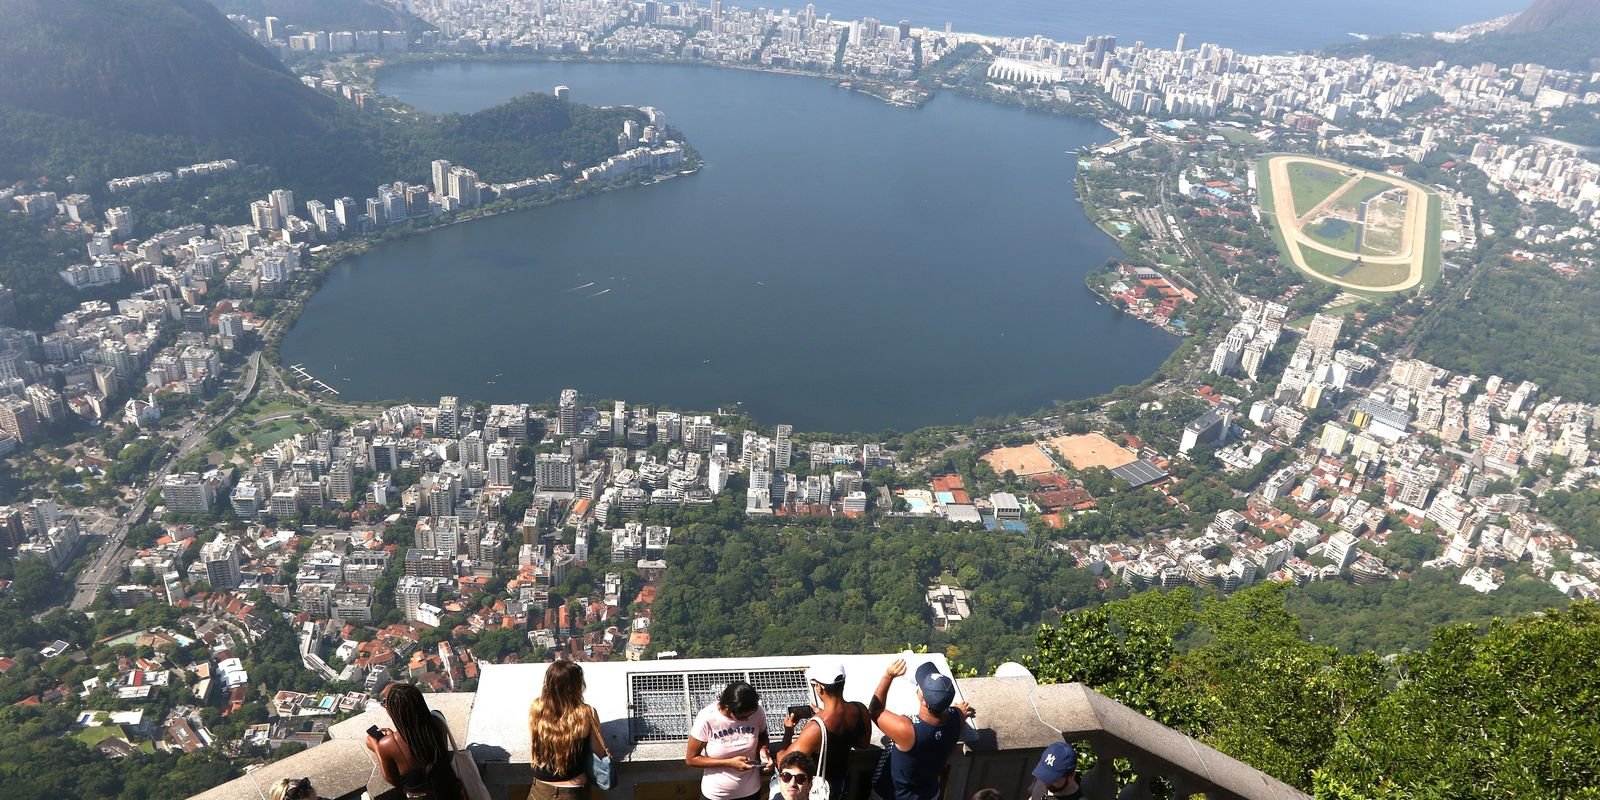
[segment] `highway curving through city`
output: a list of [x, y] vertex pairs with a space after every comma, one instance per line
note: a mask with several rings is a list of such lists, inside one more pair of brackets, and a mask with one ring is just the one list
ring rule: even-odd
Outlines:
[[185, 424], [178, 432], [180, 442], [176, 449], [149, 478], [139, 491], [137, 499], [127, 514], [117, 521], [89, 564], [77, 578], [70, 607], [74, 610], [86, 609], [101, 591], [115, 579], [130, 555], [126, 540], [129, 529], [143, 520], [158, 497], [161, 483], [179, 461], [196, 450], [204, 441], [210, 427], [232, 415], [253, 394], [261, 368], [262, 355], [258, 352], [249, 357], [244, 376], [232, 402], [223, 413], [215, 417], [199, 416]]

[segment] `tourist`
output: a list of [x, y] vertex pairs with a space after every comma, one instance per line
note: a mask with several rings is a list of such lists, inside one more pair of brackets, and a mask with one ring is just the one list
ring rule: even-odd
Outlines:
[[[797, 720], [794, 714], [787, 714], [784, 723], [785, 732], [782, 747], [774, 758], [780, 762], [790, 753], [801, 752], [817, 759], [826, 735], [827, 755], [823, 761], [821, 778], [827, 784], [830, 800], [847, 800], [849, 785], [849, 771], [851, 748], [867, 747], [870, 742], [871, 724], [866, 705], [844, 700], [845, 674], [844, 667], [836, 661], [813, 665], [807, 672], [808, 683], [821, 704], [812, 708], [812, 717]], [[806, 723], [820, 720], [820, 725]]]
[[280, 779], [272, 788], [270, 795], [270, 800], [319, 800], [319, 796], [311, 783], [309, 777], [303, 777], [298, 779], [290, 778]]
[[609, 757], [597, 712], [584, 701], [586, 686], [581, 666], [570, 661], [556, 661], [546, 668], [541, 695], [532, 702], [529, 711], [531, 758], [535, 780], [528, 796], [531, 800], [548, 800], [582, 798], [588, 796], [589, 770], [592, 756]]
[[1056, 800], [1079, 800], [1083, 797], [1077, 768], [1078, 756], [1071, 746], [1061, 741], [1047, 746], [1033, 772], [1034, 779], [1028, 800], [1044, 800], [1048, 798]]
[[887, 694], [893, 681], [907, 672], [905, 658], [898, 658], [887, 668], [874, 692], [869, 711], [872, 720], [891, 742], [879, 765], [873, 788], [874, 794], [883, 800], [936, 800], [940, 795], [940, 775], [961, 736], [964, 720], [976, 714], [967, 703], [954, 704], [955, 690], [953, 680], [940, 672], [932, 662], [917, 667], [915, 678], [918, 689], [918, 710], [911, 718], [885, 709]]
[[727, 685], [718, 700], [700, 711], [693, 722], [687, 743], [686, 762], [688, 766], [702, 769], [701, 796], [707, 800], [752, 800], [762, 795], [762, 772], [771, 768], [765, 715], [756, 690], [747, 682], [735, 681]]
[[371, 729], [365, 745], [378, 759], [384, 778], [392, 785], [401, 789], [407, 798], [418, 800], [461, 800], [463, 789], [451, 766], [453, 752], [449, 743], [449, 732], [443, 719], [430, 713], [421, 691], [414, 684], [398, 683], [389, 686], [379, 701], [393, 722], [395, 728]]
[[779, 791], [773, 800], [807, 800], [815, 774], [815, 765], [810, 755], [796, 750], [781, 758], [776, 776], [779, 782]]

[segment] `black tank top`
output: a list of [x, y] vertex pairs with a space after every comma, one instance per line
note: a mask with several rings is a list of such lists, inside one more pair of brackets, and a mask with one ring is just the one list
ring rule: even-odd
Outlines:
[[855, 723], [844, 730], [836, 731], [827, 728], [826, 739], [827, 757], [823, 777], [828, 784], [830, 800], [846, 800], [848, 793], [848, 777], [853, 743], [859, 740], [867, 725], [867, 713], [865, 707], [855, 702], [845, 703], [846, 714], [852, 706], [855, 710]]

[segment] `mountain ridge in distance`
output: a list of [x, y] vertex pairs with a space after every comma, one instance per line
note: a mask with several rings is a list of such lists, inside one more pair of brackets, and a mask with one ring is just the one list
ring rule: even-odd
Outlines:
[[[370, 194], [379, 183], [427, 180], [430, 159], [446, 158], [477, 170], [482, 180], [500, 183], [560, 171], [563, 161], [592, 165], [615, 153], [615, 137], [628, 117], [643, 121], [643, 114], [625, 109], [597, 109], [531, 93], [475, 115], [371, 112], [307, 87], [269, 52], [205, 0], [0, 0], [0, 143], [0, 180], [73, 175], [90, 188], [108, 179], [220, 158], [233, 158], [254, 168], [250, 193], [284, 186], [307, 198]], [[238, 192], [210, 193], [215, 208], [226, 208], [227, 219], [248, 218]]]
[[1600, 25], [1600, 0], [1535, 0], [1530, 6], [1515, 17], [1501, 32], [1509, 34], [1540, 32], [1561, 26], [1576, 25], [1588, 27]]
[[1365, 55], [1410, 66], [1429, 66], [1440, 61], [1456, 65], [1473, 65], [1489, 61], [1503, 68], [1518, 63], [1536, 63], [1563, 70], [1588, 71], [1600, 69], [1600, 0], [1536, 0], [1502, 29], [1474, 36], [1460, 42], [1445, 42], [1426, 35], [1405, 34], [1378, 37], [1362, 41], [1336, 44], [1326, 49], [1328, 55], [1348, 58]]

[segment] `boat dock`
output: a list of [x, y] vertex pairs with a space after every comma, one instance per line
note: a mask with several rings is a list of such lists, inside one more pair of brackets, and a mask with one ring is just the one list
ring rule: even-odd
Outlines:
[[302, 364], [294, 364], [288, 368], [299, 378], [304, 381], [313, 385], [320, 392], [326, 392], [336, 396], [340, 394], [335, 388], [316, 378], [304, 368]]

